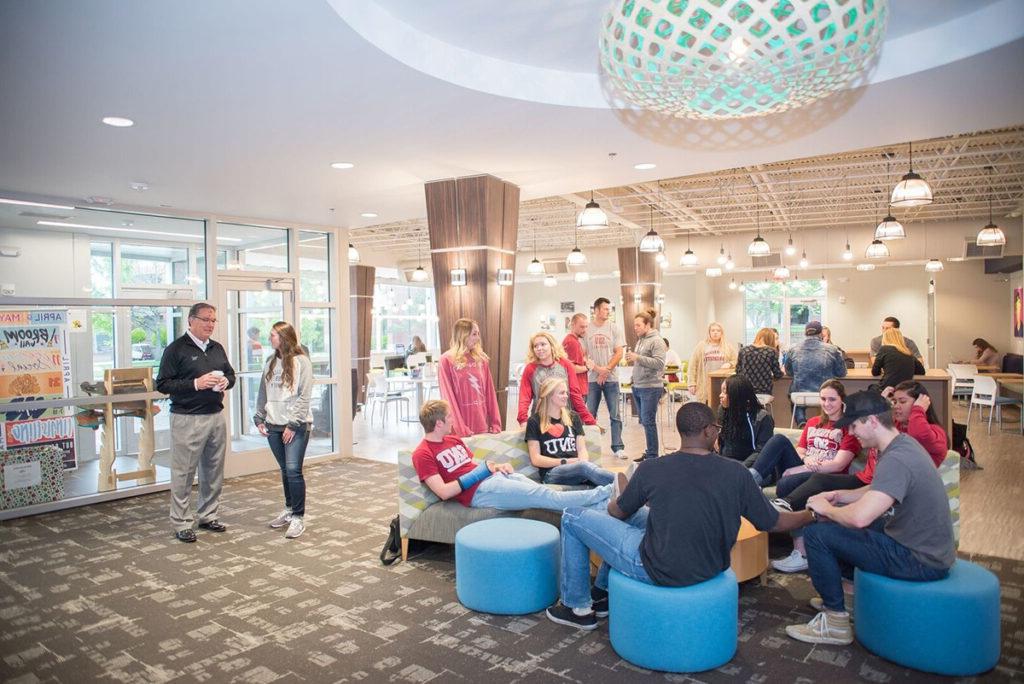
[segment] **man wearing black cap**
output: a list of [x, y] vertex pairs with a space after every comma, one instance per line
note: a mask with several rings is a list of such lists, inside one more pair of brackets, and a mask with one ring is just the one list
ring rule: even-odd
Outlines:
[[856, 490], [826, 492], [809, 498], [807, 506], [821, 522], [807, 527], [804, 536], [811, 579], [822, 599], [811, 602], [822, 611], [807, 624], [787, 626], [786, 631], [793, 638], [810, 643], [849, 644], [854, 637], [844, 603], [842, 578], [852, 579], [854, 568], [902, 580], [930, 581], [944, 578], [955, 560], [954, 540], [947, 496], [939, 474], [927, 452], [915, 439], [898, 431], [894, 425], [889, 403], [877, 393], [863, 390], [847, 397], [845, 414], [836, 424], [839, 428], [847, 425], [863, 446], [876, 448], [879, 454], [875, 474], [871, 484]]
[[[845, 377], [847, 371], [842, 354], [837, 347], [822, 341], [822, 325], [820, 321], [810, 321], [805, 328], [805, 340], [791, 348], [786, 356], [785, 365], [786, 373], [793, 377], [790, 392], [810, 392], [817, 393], [822, 383], [828, 379]], [[802, 426], [806, 418], [804, 406], [796, 406], [795, 421]]]

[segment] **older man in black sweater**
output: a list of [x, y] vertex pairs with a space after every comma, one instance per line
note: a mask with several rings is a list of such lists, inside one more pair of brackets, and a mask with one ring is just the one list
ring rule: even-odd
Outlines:
[[[222, 488], [227, 432], [222, 416], [224, 391], [234, 386], [235, 374], [222, 345], [210, 339], [216, 323], [216, 309], [208, 303], [197, 303], [189, 310], [187, 331], [166, 348], [161, 359], [156, 388], [171, 397], [171, 484], [170, 517], [177, 540], [188, 543], [197, 541], [193, 525], [198, 518], [198, 528], [216, 532], [225, 532], [227, 527], [218, 520], [219, 500]], [[200, 491], [195, 519], [190, 513], [191, 489], [198, 467]]]

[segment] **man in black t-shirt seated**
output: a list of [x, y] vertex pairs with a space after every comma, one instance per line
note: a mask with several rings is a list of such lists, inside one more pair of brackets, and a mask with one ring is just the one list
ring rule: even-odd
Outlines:
[[[635, 580], [661, 586], [688, 586], [711, 579], [730, 567], [730, 552], [736, 541], [742, 515], [759, 530], [788, 531], [810, 523], [811, 512], [776, 512], [740, 462], [714, 455], [712, 448], [721, 429], [715, 422], [711, 409], [700, 401], [684, 404], [677, 413], [676, 424], [682, 441], [679, 452], [642, 462], [620, 496], [609, 500], [608, 515], [594, 510], [567, 508], [562, 516], [561, 601], [546, 610], [548, 618], [557, 623], [587, 630], [597, 628], [596, 618], [608, 615], [607, 587], [610, 567]], [[603, 559], [593, 589], [590, 585], [589, 550], [596, 552]]]

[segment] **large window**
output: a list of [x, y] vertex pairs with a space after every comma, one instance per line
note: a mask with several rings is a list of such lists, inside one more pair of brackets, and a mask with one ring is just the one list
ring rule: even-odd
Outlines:
[[780, 336], [780, 343], [785, 349], [802, 338], [805, 325], [812, 320], [825, 321], [827, 285], [822, 281], [816, 279], [778, 282], [773, 281], [748, 283], [745, 290], [744, 309], [745, 314], [744, 343], [751, 344], [759, 329], [765, 327], [778, 329]]
[[217, 223], [218, 247], [218, 269], [245, 271], [288, 272], [288, 229], [226, 223]]
[[428, 350], [436, 350], [440, 348], [434, 291], [432, 287], [420, 287], [381, 283], [375, 284], [373, 327], [371, 342], [371, 352], [398, 353], [408, 349], [414, 336], [420, 336]]

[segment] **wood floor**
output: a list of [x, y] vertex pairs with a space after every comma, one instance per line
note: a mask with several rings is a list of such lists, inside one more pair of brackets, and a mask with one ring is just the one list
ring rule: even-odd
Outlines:
[[[969, 437], [976, 451], [981, 470], [961, 469], [961, 532], [960, 551], [1024, 561], [1024, 439], [1019, 432], [1019, 413], [1013, 408], [1004, 411], [1004, 424], [1002, 432], [994, 423], [991, 436], [986, 433], [986, 424], [979, 422], [976, 412], [969, 430]], [[372, 429], [359, 413], [354, 422], [354, 452], [357, 457], [392, 463], [396, 462], [398, 448], [412, 448], [422, 439], [422, 429], [416, 423], [397, 423], [392, 415], [383, 427], [376, 416]], [[624, 419], [623, 438], [628, 456], [633, 459], [644, 451], [644, 434], [635, 418]], [[661, 411], [662, 452], [669, 452], [678, 446], [678, 435], [667, 424], [667, 412]], [[610, 469], [620, 469], [628, 462], [615, 459], [610, 452], [610, 434], [606, 432], [603, 438], [602, 465]], [[953, 419], [962, 423], [966, 421], [967, 408], [954, 405]], [[608, 426], [607, 414], [603, 406], [598, 416], [599, 423]], [[514, 406], [511, 406], [506, 425], [515, 425]]]

